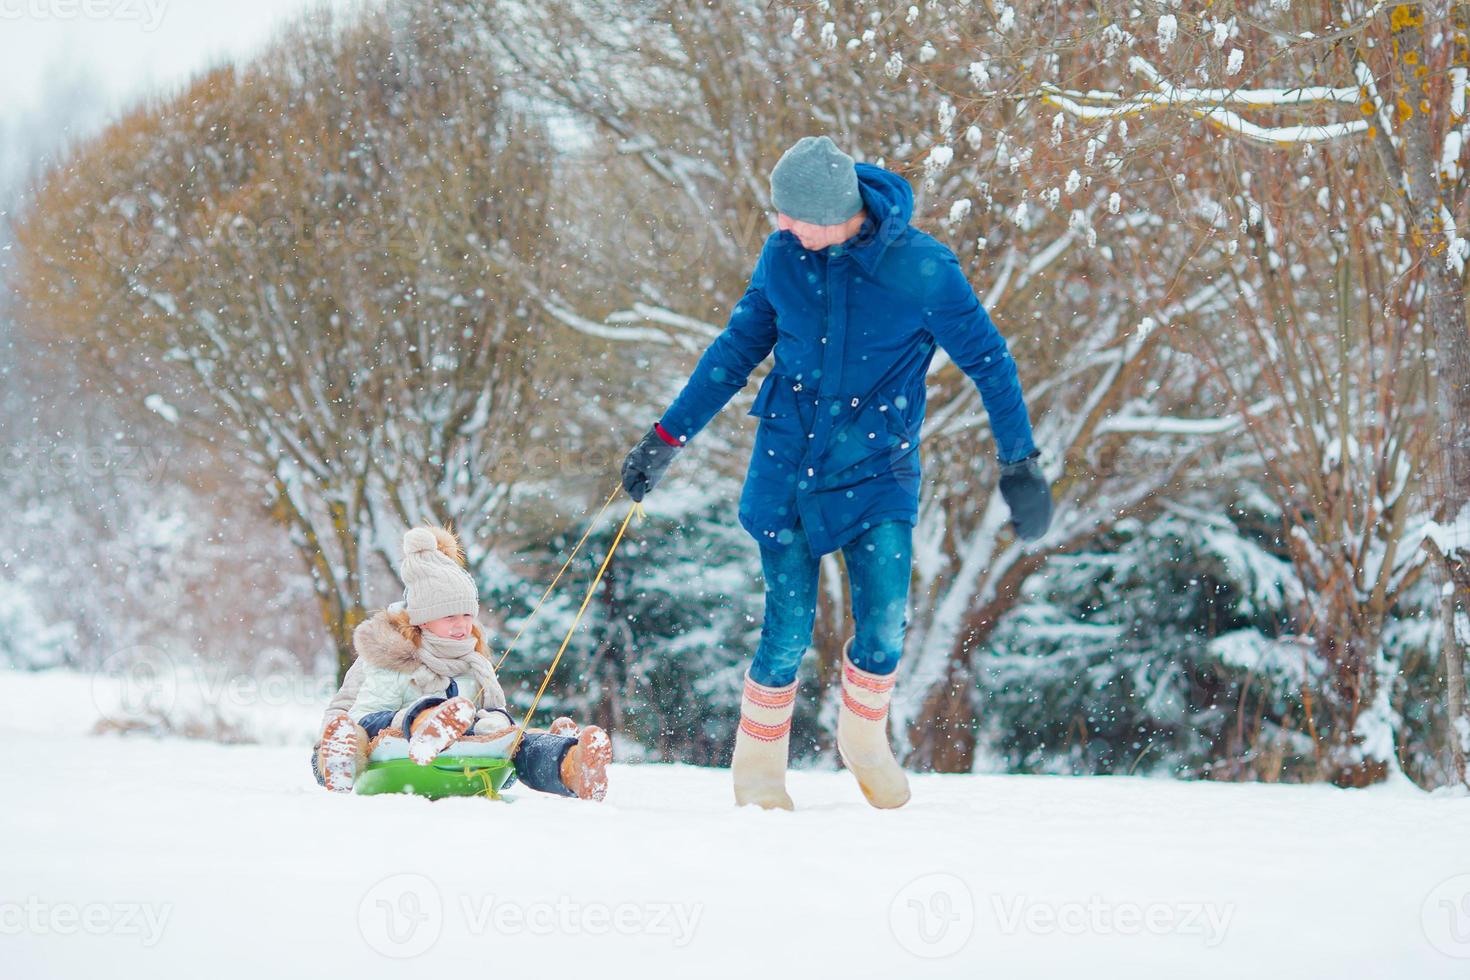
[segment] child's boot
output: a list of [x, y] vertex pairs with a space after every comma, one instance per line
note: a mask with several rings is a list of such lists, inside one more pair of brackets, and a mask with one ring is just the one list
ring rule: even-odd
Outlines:
[[577, 742], [568, 749], [560, 764], [560, 772], [563, 784], [580, 799], [601, 801], [605, 798], [608, 785], [606, 768], [612, 760], [612, 745], [606, 733], [598, 726], [590, 725], [576, 733]]
[[366, 766], [369, 739], [364, 729], [344, 714], [333, 717], [325, 727], [318, 750], [318, 771], [322, 775], [325, 788], [333, 792], [347, 793], [352, 791], [356, 777]]
[[473, 703], [463, 697], [456, 697], [421, 712], [412, 722], [409, 744], [409, 758], [418, 765], [428, 765], [451, 744], [468, 730], [475, 720], [476, 712]]
[[868, 801], [877, 808], [897, 808], [908, 802], [910, 794], [906, 775], [894, 758], [888, 736], [888, 711], [895, 680], [895, 674], [880, 675], [859, 669], [848, 659], [853, 640], [849, 638], [842, 651], [842, 703], [839, 715], [837, 739], [839, 754], [847, 768], [852, 771]]
[[766, 809], [795, 809], [785, 786], [791, 721], [794, 710], [797, 681], [776, 689], [754, 683], [747, 671], [741, 707], [741, 715], [731, 766], [737, 805], [753, 804]]

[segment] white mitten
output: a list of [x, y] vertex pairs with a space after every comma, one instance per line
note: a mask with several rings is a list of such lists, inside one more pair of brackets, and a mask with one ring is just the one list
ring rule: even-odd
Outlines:
[[506, 729], [515, 727], [515, 723], [507, 711], [502, 708], [480, 709], [470, 734], [478, 735], [490, 735], [502, 732]]

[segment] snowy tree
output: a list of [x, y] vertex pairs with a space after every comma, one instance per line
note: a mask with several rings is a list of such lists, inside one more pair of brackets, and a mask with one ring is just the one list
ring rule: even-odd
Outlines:
[[523, 306], [521, 284], [497, 257], [534, 255], [544, 202], [544, 144], [536, 128], [505, 105], [497, 72], [474, 54], [474, 23], [419, 12], [376, 13], [339, 26], [323, 16], [247, 69], [221, 68], [169, 101], [136, 110], [50, 172], [20, 224], [19, 292], [32, 328], [66, 342], [99, 383], [151, 409], [225, 459], [289, 535], [312, 576], [322, 613], [345, 670], [352, 631], [398, 556], [397, 535], [411, 522], [454, 519], [480, 561], [511, 486], [525, 474], [515, 448], [537, 431], [531, 351], [537, 319]]
[[[1432, 507], [1450, 529], [1470, 499], [1470, 339], [1464, 300], [1465, 259], [1470, 250], [1457, 228], [1465, 222], [1465, 91], [1470, 49], [1465, 5], [1455, 3], [1399, 4], [1362, 2], [1327, 7], [1238, 5], [1158, 15], [1130, 4], [1065, 5], [1000, 35], [965, 17], [956, 18], [955, 48], [986, 69], [980, 98], [1056, 108], [1057, 133], [1073, 132], [1074, 153], [1089, 166], [1112, 130], [1134, 134], [1127, 151], [1108, 160], [1114, 179], [1139, 181], [1150, 158], [1213, 145], [1223, 158], [1249, 161], [1242, 167], [1227, 165], [1198, 192], [1211, 194], [1246, 233], [1264, 219], [1279, 228], [1312, 213], [1300, 207], [1271, 214], [1243, 183], [1239, 170], [1257, 173], [1288, 167], [1319, 152], [1350, 178], [1319, 186], [1315, 212], [1339, 227], [1354, 212], [1388, 231], [1380, 240], [1384, 267], [1401, 269], [1410, 357], [1426, 359], [1436, 413], [1430, 460]], [[1457, 641], [1444, 644], [1451, 718], [1464, 716], [1464, 683]], [[1466, 591], [1456, 531], [1448, 531], [1442, 573]], [[1383, 549], [1355, 556], [1350, 571], [1356, 582], [1378, 578]], [[1330, 275], [1341, 248], [1318, 250], [1317, 278]], [[1347, 703], [1357, 703], [1366, 668], [1352, 667]], [[1343, 412], [1366, 411], [1370, 400], [1345, 396]], [[1415, 457], [1401, 441], [1393, 458], [1414, 469]], [[1292, 341], [1283, 336], [1275, 352], [1287, 357]], [[1459, 602], [1449, 602], [1445, 614], [1449, 624]], [[1374, 280], [1365, 275], [1361, 295], [1367, 296]], [[1360, 522], [1379, 505], [1356, 512]], [[1465, 746], [1456, 745], [1461, 772]], [[1197, 187], [1207, 180], [1191, 169]], [[1373, 299], [1387, 304], [1386, 288]]]

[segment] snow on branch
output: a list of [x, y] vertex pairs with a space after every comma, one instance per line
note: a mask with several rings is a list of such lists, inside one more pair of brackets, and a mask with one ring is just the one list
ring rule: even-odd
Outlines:
[[632, 309], [613, 313], [604, 318], [604, 323], [609, 324], [624, 324], [644, 321], [656, 323], [704, 336], [711, 339], [716, 337], [722, 332], [721, 328], [713, 324], [669, 310], [640, 302], [633, 305]]
[[672, 344], [676, 339], [664, 331], [646, 327], [624, 327], [589, 319], [578, 314], [548, 297], [538, 296], [538, 300], [545, 311], [557, 321], [582, 333], [602, 339], [623, 342], [649, 342], [663, 344]]
[[1168, 82], [1154, 66], [1141, 56], [1132, 56], [1129, 61], [1129, 68], [1158, 87], [1167, 104], [1176, 105], [1195, 103], [1205, 103], [1221, 105], [1270, 106], [1313, 104], [1336, 102], [1357, 106], [1361, 94], [1356, 86], [1335, 87], [1319, 86], [1267, 89], [1208, 88], [1204, 89], [1181, 88]]
[[1246, 417], [1253, 417], [1271, 409], [1278, 400], [1272, 398], [1253, 404], [1245, 414], [1238, 413], [1218, 418], [1205, 418], [1191, 419], [1161, 416], [1115, 415], [1107, 417], [1100, 422], [1096, 430], [1098, 434], [1109, 432], [1199, 436], [1223, 434], [1240, 427]]
[[1366, 133], [1369, 127], [1368, 120], [1360, 119], [1322, 125], [1258, 126], [1225, 107], [1231, 105], [1254, 107], [1285, 107], [1328, 103], [1359, 104], [1363, 94], [1358, 86], [1338, 87], [1318, 86], [1270, 89], [1189, 88], [1177, 86], [1167, 80], [1143, 58], [1135, 56], [1129, 59], [1129, 68], [1155, 85], [1158, 91], [1124, 95], [1101, 91], [1082, 92], [1062, 89], [1049, 83], [1042, 86], [1042, 99], [1081, 119], [1094, 120], [1137, 114], [1149, 110], [1181, 107], [1229, 132], [1266, 144], [1286, 144], [1328, 141]]

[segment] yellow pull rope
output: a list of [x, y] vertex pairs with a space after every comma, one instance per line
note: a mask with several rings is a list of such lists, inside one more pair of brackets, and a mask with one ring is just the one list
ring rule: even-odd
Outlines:
[[568, 646], [593, 595], [628, 527], [635, 514], [642, 520], [645, 516], [641, 503], [635, 501], [631, 505], [594, 578], [586, 593], [572, 624], [547, 670], [533, 701], [517, 731], [507, 755], [513, 757], [558, 664], [565, 650]]
[[581, 538], [568, 555], [565, 561], [520, 628], [495, 665], [497, 672], [506, 660], [542, 607], [589, 537], [604, 513], [623, 488], [619, 483], [592, 518]]

